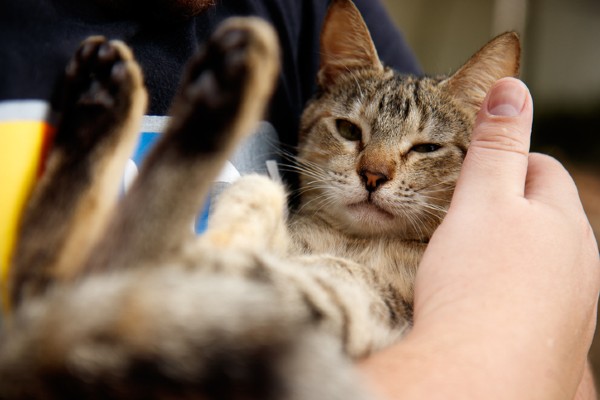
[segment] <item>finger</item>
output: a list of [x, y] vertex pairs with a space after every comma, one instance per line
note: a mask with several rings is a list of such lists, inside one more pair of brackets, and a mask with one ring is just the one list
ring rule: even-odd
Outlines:
[[530, 201], [549, 205], [567, 215], [573, 221], [579, 222], [581, 243], [588, 245], [588, 249], [594, 259], [598, 260], [598, 244], [591, 226], [581, 201], [577, 187], [574, 181], [568, 172], [558, 161], [551, 157], [540, 154], [531, 154], [529, 158], [529, 166], [525, 189], [525, 198]]
[[525, 197], [528, 199], [545, 203], [560, 207], [566, 209], [570, 209], [582, 212], [583, 210], [576, 186], [570, 175], [562, 165], [552, 157], [534, 153], [529, 155], [529, 160], [525, 188]]
[[523, 196], [527, 169], [533, 109], [532, 101], [528, 88], [520, 81], [513, 78], [504, 78], [495, 83], [485, 99], [474, 126], [471, 143], [465, 159], [455, 192], [455, 198], [462, 198], [457, 203], [472, 204], [471, 201], [487, 201], [502, 196], [512, 195]]

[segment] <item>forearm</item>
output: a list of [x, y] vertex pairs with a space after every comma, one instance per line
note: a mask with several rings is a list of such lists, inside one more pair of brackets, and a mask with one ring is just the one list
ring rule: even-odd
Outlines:
[[360, 362], [359, 369], [366, 379], [368, 385], [381, 400], [412, 399], [503, 399], [563, 399], [588, 400], [597, 399], [593, 376], [589, 364], [585, 368], [581, 382], [574, 398], [572, 389], [565, 387], [560, 376], [547, 376], [540, 378], [539, 373], [544, 374], [546, 370], [521, 359], [516, 361], [507, 353], [492, 351], [493, 354], [474, 351], [477, 346], [469, 347], [459, 346], [448, 348], [438, 341], [436, 345], [414, 344], [409, 341], [398, 344]]

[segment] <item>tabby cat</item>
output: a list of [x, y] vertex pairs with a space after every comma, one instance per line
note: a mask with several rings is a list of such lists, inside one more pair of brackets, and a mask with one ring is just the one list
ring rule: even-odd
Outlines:
[[118, 203], [118, 185], [113, 178], [123, 167], [136, 141], [137, 128], [147, 102], [140, 70], [125, 44], [95, 36], [85, 40], [66, 70], [62, 117], [46, 169], [25, 210], [10, 277], [12, 312], [4, 323], [0, 345], [0, 399], [142, 399], [205, 398], [228, 399], [369, 399], [354, 377], [350, 360], [363, 357], [401, 338], [411, 325], [414, 275], [427, 242], [446, 212], [479, 106], [495, 79], [518, 74], [519, 42], [515, 33], [504, 34], [491, 41], [451, 77], [423, 78], [401, 75], [382, 65], [360, 14], [350, 0], [333, 0], [320, 38], [322, 62], [318, 77], [319, 90], [302, 116], [299, 153], [295, 167], [301, 175], [301, 200], [298, 209], [287, 217], [285, 188], [261, 176], [247, 176], [220, 195], [206, 234], [196, 238], [188, 228], [219, 170], [238, 142], [249, 133], [264, 111], [278, 74], [278, 48], [274, 31], [266, 23], [250, 18], [228, 19], [189, 63], [172, 110], [172, 123], [147, 160], [129, 192]]

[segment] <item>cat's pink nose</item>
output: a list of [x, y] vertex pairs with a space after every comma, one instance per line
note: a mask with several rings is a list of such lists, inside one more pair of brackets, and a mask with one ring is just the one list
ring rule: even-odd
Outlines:
[[382, 173], [378, 172], [374, 172], [364, 169], [360, 171], [360, 175], [365, 185], [366, 191], [373, 192], [379, 188], [383, 184], [389, 180], [388, 176]]

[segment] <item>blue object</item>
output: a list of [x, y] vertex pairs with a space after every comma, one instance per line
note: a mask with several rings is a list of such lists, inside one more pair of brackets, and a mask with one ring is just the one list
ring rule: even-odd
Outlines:
[[[139, 169], [145, 158], [149, 153], [151, 149], [158, 141], [161, 134], [156, 132], [142, 132], [137, 146], [131, 159]], [[210, 199], [207, 199], [195, 222], [194, 227], [195, 233], [200, 234], [204, 232], [207, 228], [210, 205]]]

